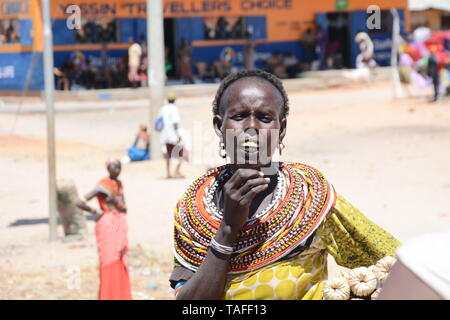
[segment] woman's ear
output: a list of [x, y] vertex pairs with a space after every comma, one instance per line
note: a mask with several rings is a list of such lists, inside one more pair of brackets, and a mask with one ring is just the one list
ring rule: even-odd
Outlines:
[[217, 135], [221, 140], [222, 142], [222, 134], [221, 127], [222, 129], [223, 120], [221, 116], [219, 115], [215, 115], [213, 118], [213, 123], [214, 129]]

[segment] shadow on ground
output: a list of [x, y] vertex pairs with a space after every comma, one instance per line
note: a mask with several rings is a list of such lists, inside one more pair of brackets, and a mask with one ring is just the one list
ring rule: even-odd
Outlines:
[[[31, 225], [42, 224], [47, 224], [49, 223], [49, 219], [47, 218], [38, 218], [36, 219], [19, 219], [9, 224], [8, 227], [14, 227]], [[95, 221], [95, 217], [93, 216], [86, 216], [86, 219], [89, 221]], [[61, 221], [58, 217], [57, 222], [59, 226], [61, 223]]]

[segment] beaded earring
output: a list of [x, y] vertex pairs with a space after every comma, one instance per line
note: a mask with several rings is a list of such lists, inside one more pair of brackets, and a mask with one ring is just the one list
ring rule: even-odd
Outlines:
[[286, 148], [283, 142], [281, 141], [279, 144], [279, 151], [281, 157], [282, 151], [282, 150]]
[[220, 142], [219, 145], [220, 146], [219, 151], [219, 156], [224, 159], [227, 157], [225, 146], [226, 145], [222, 142]]

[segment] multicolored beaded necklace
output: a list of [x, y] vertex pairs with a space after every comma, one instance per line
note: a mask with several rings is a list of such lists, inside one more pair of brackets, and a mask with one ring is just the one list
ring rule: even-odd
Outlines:
[[[229, 274], [242, 273], [262, 267], [287, 255], [299, 245], [303, 244], [316, 229], [333, 206], [335, 197], [333, 188], [318, 170], [306, 165], [298, 163], [282, 163], [279, 170], [277, 186], [274, 192], [274, 196], [268, 207], [251, 217], [241, 231], [234, 247], [234, 252], [230, 260]], [[218, 187], [217, 178], [225, 168], [224, 166], [209, 171], [193, 183], [178, 203], [175, 214], [174, 253], [180, 264], [191, 270], [196, 271], [207, 254], [210, 242], [219, 228], [222, 218], [222, 211], [217, 209], [212, 200], [215, 189]]]

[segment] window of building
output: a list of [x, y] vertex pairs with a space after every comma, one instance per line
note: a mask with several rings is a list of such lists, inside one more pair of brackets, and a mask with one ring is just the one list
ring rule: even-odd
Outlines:
[[4, 20], [0, 20], [0, 45], [21, 43], [20, 42], [20, 23], [19, 19], [2, 19]]
[[450, 28], [450, 14], [446, 14], [445, 16], [444, 13], [441, 17], [441, 30], [449, 30]]
[[75, 39], [76, 43], [115, 43], [119, 42], [119, 35], [118, 20], [111, 18], [102, 18], [104, 19], [81, 20], [81, 29], [75, 29]]
[[240, 39], [244, 39], [246, 36], [247, 25], [247, 21], [246, 17], [238, 16], [228, 16], [224, 17], [223, 16], [219, 17], [204, 17], [204, 36], [205, 40], [217, 40]]

